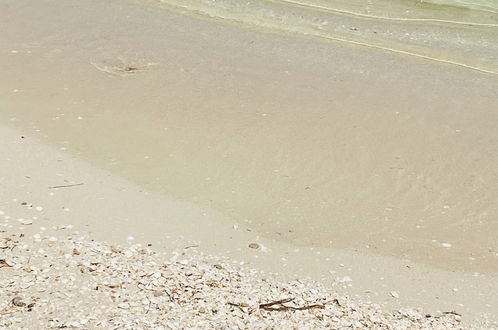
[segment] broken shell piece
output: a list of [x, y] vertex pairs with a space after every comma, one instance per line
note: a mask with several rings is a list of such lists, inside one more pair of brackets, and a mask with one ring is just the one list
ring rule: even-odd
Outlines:
[[22, 298], [20, 297], [14, 297], [11, 302], [12, 304], [13, 305], [18, 307], [22, 307], [26, 305], [22, 300]]
[[7, 267], [13, 267], [6, 261], [8, 260], [3, 259], [0, 259], [0, 268]]
[[23, 225], [30, 225], [34, 222], [30, 219], [24, 219], [22, 218], [17, 220]]
[[250, 243], [248, 246], [249, 248], [254, 249], [259, 249], [260, 247], [260, 245], [256, 243]]
[[338, 282], [343, 283], [348, 282], [352, 282], [352, 280], [349, 276], [345, 276], [343, 277], [339, 277], [335, 280]]

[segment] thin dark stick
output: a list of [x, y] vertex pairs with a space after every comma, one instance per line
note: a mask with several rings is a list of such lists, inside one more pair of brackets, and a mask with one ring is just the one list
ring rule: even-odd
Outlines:
[[191, 248], [196, 248], [200, 246], [198, 245], [192, 245], [184, 247], [184, 250]]
[[282, 304], [290, 302], [294, 300], [293, 298], [286, 298], [288, 299], [277, 300], [279, 301], [274, 301], [269, 303], [261, 304], [258, 306], [261, 308], [270, 307], [277, 304], [281, 305]]
[[77, 186], [83, 185], [85, 183], [77, 183], [75, 184], [61, 185], [48, 187], [48, 189], [52, 189], [63, 188]]
[[316, 304], [305, 306], [300, 307], [288, 306], [284, 305], [284, 303], [288, 303], [294, 300], [293, 298], [289, 298], [285, 299], [259, 305], [260, 308], [267, 311], [277, 311], [298, 310], [307, 310], [315, 308], [319, 308], [320, 309], [325, 308], [325, 304]]

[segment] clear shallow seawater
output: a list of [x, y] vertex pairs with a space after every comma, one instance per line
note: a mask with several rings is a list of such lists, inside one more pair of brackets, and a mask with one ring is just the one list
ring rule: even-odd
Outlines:
[[348, 43], [426, 59], [476, 70], [486, 73], [498, 74], [498, 0], [434, 0], [426, 1], [404, 0], [275, 0], [253, 0], [249, 1], [227, 0], [159, 0], [170, 8], [180, 10], [184, 13], [237, 23], [255, 28], [305, 35], [335, 42]]
[[463, 7], [480, 10], [486, 11], [497, 12], [498, 10], [498, 0], [430, 0], [426, 2], [431, 2], [437, 4], [442, 4], [446, 5]]
[[[345, 43], [363, 38], [369, 43], [409, 48], [414, 39], [435, 57], [441, 49], [439, 42], [425, 48], [423, 42], [439, 38], [430, 31], [484, 31], [493, 43], [494, 25], [475, 25], [476, 21], [491, 24], [486, 12], [469, 10], [467, 14], [438, 5], [415, 15], [387, 2], [368, 10], [348, 2], [341, 9], [314, 11], [277, 2], [261, 1], [241, 6], [239, 12], [227, 8], [227, 16], [238, 14], [249, 25], [263, 27], [273, 24], [273, 30], [315, 34], [318, 38], [344, 36], [342, 43], [317, 42], [314, 38], [288, 37], [199, 20], [121, 1], [96, 1], [83, 12], [75, 0], [64, 2], [45, 1], [54, 5], [20, 3], [8, 22], [0, 20], [13, 31], [1, 35], [5, 49], [17, 51], [5, 55], [2, 85], [5, 123], [19, 117], [19, 125], [68, 152], [150, 190], [220, 212], [233, 222], [258, 234], [294, 246], [344, 248], [417, 261], [456, 271], [497, 272], [498, 164], [498, 112], [498, 76], [397, 56], [363, 47], [348, 47]], [[470, 37], [464, 50], [486, 50], [489, 46], [481, 47]], [[440, 9], [438, 21], [422, 21]], [[123, 76], [128, 64], [140, 69]], [[471, 52], [463, 60], [477, 59], [480, 53]], [[38, 30], [30, 31], [30, 22], [37, 22]], [[405, 28], [408, 34], [404, 40], [398, 30]], [[325, 23], [321, 31], [312, 24]], [[54, 12], [68, 13], [55, 19]], [[220, 13], [215, 3], [213, 13]]]

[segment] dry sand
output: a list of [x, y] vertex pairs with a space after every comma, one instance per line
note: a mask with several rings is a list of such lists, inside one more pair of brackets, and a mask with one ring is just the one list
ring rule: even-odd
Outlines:
[[[4, 1], [0, 3], [1, 54], [0, 117], [4, 125], [0, 129], [2, 217], [8, 222], [8, 234], [17, 234], [19, 225], [31, 235], [54, 226], [71, 224], [100, 241], [124, 245], [129, 236], [162, 252], [194, 245], [204, 253], [232, 258], [252, 268], [275, 272], [281, 280], [311, 277], [339, 294], [355, 295], [358, 301], [374, 300], [388, 310], [415, 305], [430, 314], [455, 310], [467, 323], [488, 318], [496, 321], [498, 304], [498, 250], [496, 233], [498, 148], [498, 82], [495, 76], [408, 58], [297, 37], [276, 35], [194, 19], [172, 13], [147, 2], [136, 4], [123, 1]], [[55, 189], [49, 187], [80, 183], [84, 185]], [[257, 250], [247, 246], [257, 242]]]

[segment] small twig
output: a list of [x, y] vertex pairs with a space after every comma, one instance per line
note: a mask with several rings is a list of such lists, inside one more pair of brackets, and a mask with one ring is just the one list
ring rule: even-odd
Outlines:
[[286, 298], [288, 299], [284, 299], [268, 303], [262, 304], [259, 305], [260, 308], [265, 310], [268, 311], [277, 311], [298, 310], [307, 310], [311, 309], [318, 308], [320, 309], [325, 308], [325, 304], [316, 304], [299, 307], [289, 306], [283, 304], [291, 302], [295, 299], [293, 298]]
[[146, 297], [149, 303], [148, 305], [147, 312], [146, 310], [145, 314], [148, 314], [150, 310], [151, 305], [151, 301], [147, 295]]
[[447, 312], [443, 312], [443, 314], [450, 314], [460, 316], [462, 315], [460, 314], [455, 311], [445, 311]]
[[165, 291], [165, 292], [168, 297], [170, 301], [171, 302], [175, 302], [176, 304], [176, 302], [173, 296], [167, 291]]
[[299, 307], [291, 307], [293, 306], [285, 307], [293, 310], [307, 310], [316, 308], [321, 309], [325, 308], [325, 305], [323, 304], [312, 304], [314, 305], [310, 305]]
[[282, 304], [290, 302], [294, 300], [293, 298], [286, 298], [288, 299], [284, 299], [276, 301], [270, 302], [271, 303], [260, 304], [259, 307], [264, 309], [265, 308], [270, 307], [274, 305], [282, 305]]
[[241, 304], [234, 303], [228, 302], [227, 304], [231, 306], [239, 308], [240, 311], [245, 312], [242, 307], [246, 307], [248, 306], [244, 306]]
[[85, 183], [77, 183], [75, 184], [61, 185], [48, 187], [48, 189], [54, 189], [70, 187], [76, 186], [80, 186], [84, 184]]
[[441, 314], [446, 315], [450, 315], [459, 316], [463, 316], [455, 311], [446, 311]]
[[198, 245], [192, 245], [184, 247], [184, 250], [191, 248], [196, 248], [200, 246]]

